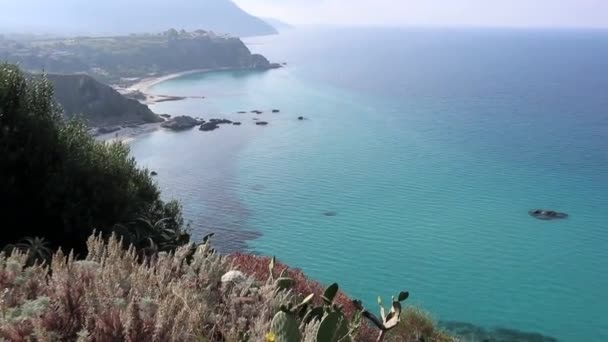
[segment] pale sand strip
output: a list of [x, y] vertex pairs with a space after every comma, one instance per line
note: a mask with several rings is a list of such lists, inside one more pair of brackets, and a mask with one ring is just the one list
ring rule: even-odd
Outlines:
[[134, 84], [126, 88], [133, 91], [139, 91], [145, 94], [147, 94], [150, 88], [160, 83], [173, 79], [193, 74], [209, 72], [220, 71], [239, 70], [231, 67], [223, 67], [221, 68], [217, 68], [197, 69], [174, 73], [162, 76], [156, 77], [152, 77], [144, 78], [138, 81]]

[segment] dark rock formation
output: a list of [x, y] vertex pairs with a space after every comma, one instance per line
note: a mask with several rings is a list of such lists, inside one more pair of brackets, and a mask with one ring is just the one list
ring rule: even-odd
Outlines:
[[278, 113], [281, 111], [278, 109], [274, 109], [273, 108], [272, 113]]
[[219, 126], [217, 123], [213, 122], [206, 122], [208, 123], [201, 124], [201, 125], [199, 128], [200, 131], [212, 131], [220, 127]]
[[554, 211], [553, 210], [535, 209], [534, 209], [529, 211], [529, 215], [535, 218], [542, 220], [546, 220], [565, 219], [568, 217], [568, 214]]
[[161, 124], [161, 127], [173, 130], [184, 130], [192, 128], [201, 123], [197, 119], [187, 116], [177, 116], [166, 121]]
[[268, 122], [264, 121], [260, 121], [255, 123], [257, 124], [255, 125], [268, 125]]
[[303, 116], [299, 116], [298, 119], [299, 120], [304, 120], [304, 117]]
[[70, 118], [81, 116], [89, 126], [94, 127], [119, 125], [125, 122], [159, 122], [163, 120], [147, 107], [136, 100], [126, 98], [111, 87], [99, 82], [87, 75], [70, 75], [48, 74], [47, 77], [54, 87], [54, 98], [61, 106], [64, 116]]
[[234, 123], [230, 120], [226, 119], [218, 119], [214, 118], [209, 120], [210, 123], [214, 123], [219, 125], [220, 124], [230, 124]]

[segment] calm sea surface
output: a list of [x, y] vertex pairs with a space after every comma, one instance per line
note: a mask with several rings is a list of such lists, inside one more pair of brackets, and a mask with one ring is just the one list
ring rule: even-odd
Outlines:
[[[159, 94], [203, 96], [207, 97], [153, 105], [155, 112], [239, 120], [243, 126], [225, 126], [213, 132], [156, 132], [136, 139], [131, 151], [141, 164], [159, 172], [158, 181], [166, 197], [181, 200], [195, 236], [216, 231], [216, 244], [225, 251], [241, 249], [274, 256], [325, 283], [337, 281], [349, 295], [373, 304], [377, 295], [387, 297], [401, 290], [410, 290], [411, 302], [428, 310], [439, 320], [465, 322], [484, 328], [498, 327], [543, 334], [564, 341], [608, 341], [608, 31], [474, 31], [371, 29], [299, 30], [274, 37], [247, 40], [249, 47], [274, 61], [287, 62], [286, 68], [265, 72], [227, 72], [192, 75], [157, 85], [153, 91]], [[568, 220], [544, 222], [531, 218], [527, 212], [533, 208], [546, 208], [569, 213]], [[255, 109], [264, 110], [262, 115], [235, 113]], [[256, 126], [253, 118], [270, 122], [268, 126]]]

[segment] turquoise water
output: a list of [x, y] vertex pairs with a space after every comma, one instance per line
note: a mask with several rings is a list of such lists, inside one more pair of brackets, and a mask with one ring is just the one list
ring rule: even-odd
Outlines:
[[[224, 126], [215, 132], [155, 132], [133, 141], [131, 150], [140, 163], [159, 172], [158, 181], [166, 197], [181, 200], [195, 237], [214, 230], [217, 244], [224, 250], [244, 249], [277, 257], [325, 283], [337, 281], [346, 292], [369, 303], [402, 290], [410, 290], [412, 302], [432, 312], [436, 319], [541, 333], [565, 341], [608, 341], [608, 263], [608, 31], [464, 31], [371, 29], [342, 29], [319, 31], [297, 31], [281, 36], [249, 40], [250, 49], [261, 52], [274, 61], [287, 61], [287, 68], [265, 72], [230, 72], [192, 75], [157, 85], [152, 91], [174, 95], [203, 95], [207, 98], [155, 104], [155, 112], [241, 120], [242, 127]], [[526, 211], [540, 206], [570, 213], [568, 220], [546, 222], [532, 219]], [[254, 126], [253, 115], [234, 112], [254, 109], [266, 110], [258, 119], [270, 122], [267, 127]], [[281, 113], [268, 113], [271, 108], [281, 108]]]

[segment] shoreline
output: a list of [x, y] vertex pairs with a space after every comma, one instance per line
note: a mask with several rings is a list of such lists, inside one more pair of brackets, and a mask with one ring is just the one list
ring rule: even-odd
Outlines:
[[173, 101], [178, 101], [191, 98], [196, 99], [204, 99], [204, 96], [179, 96], [171, 95], [151, 94], [149, 89], [156, 85], [166, 81], [185, 76], [194, 74], [221, 71], [228, 71], [245, 70], [248, 68], [223, 67], [218, 68], [211, 68], [195, 69], [171, 73], [158, 76], [144, 77], [137, 80], [134, 83], [122, 85], [112, 85], [113, 88], [124, 96], [137, 100], [146, 105], [162, 102]]
[[154, 132], [160, 129], [162, 122], [157, 122], [155, 123], [147, 123], [143, 124], [133, 127], [124, 127], [117, 131], [109, 133], [96, 135], [94, 137], [96, 141], [108, 143], [119, 142], [127, 144], [135, 140], [139, 136], [150, 133]]
[[[134, 83], [121, 85], [116, 84], [111, 86], [122, 95], [128, 98], [136, 100], [143, 104], [148, 105], [156, 103], [171, 101], [178, 101], [186, 99], [204, 99], [204, 96], [181, 96], [171, 95], [149, 94], [150, 88], [160, 83], [177, 78], [194, 74], [227, 71], [250, 70], [268, 70], [276, 68], [272, 67], [262, 69], [246, 68], [224, 67], [214, 68], [195, 69], [167, 74], [161, 76], [145, 77], [134, 81]], [[162, 122], [145, 123], [132, 127], [124, 127], [116, 131], [109, 133], [95, 135], [95, 140], [103, 142], [120, 142], [128, 144], [139, 136], [145, 134], [151, 133], [161, 129]]]
[[240, 68], [226, 67], [222, 67], [220, 68], [214, 68], [196, 69], [172, 73], [159, 76], [145, 77], [128, 86], [124, 87], [124, 89], [135, 91], [139, 91], [143, 93], [148, 93], [151, 88], [156, 85], [163, 82], [173, 79], [189, 75], [200, 73], [205, 73], [217, 71], [223, 71], [240, 70]]

